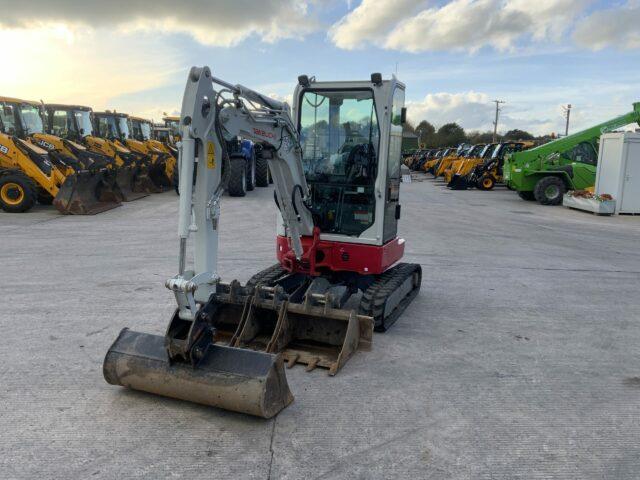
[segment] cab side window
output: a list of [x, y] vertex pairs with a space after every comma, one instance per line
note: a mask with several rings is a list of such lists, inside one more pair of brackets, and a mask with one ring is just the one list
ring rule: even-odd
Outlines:
[[597, 165], [597, 154], [591, 144], [587, 142], [581, 142], [572, 149], [567, 155], [570, 160], [576, 162], [584, 163], [592, 165]]
[[67, 113], [66, 111], [54, 111], [51, 117], [51, 133], [56, 136], [61, 137], [66, 137], [69, 130], [68, 126]]
[[14, 114], [13, 106], [4, 104], [2, 104], [0, 110], [0, 117], [1, 123], [5, 133], [8, 135], [16, 135], [15, 115]]

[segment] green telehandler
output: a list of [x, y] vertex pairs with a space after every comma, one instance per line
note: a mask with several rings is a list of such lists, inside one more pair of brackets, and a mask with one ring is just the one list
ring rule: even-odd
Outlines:
[[529, 150], [511, 153], [505, 160], [504, 169], [504, 181], [508, 188], [516, 191], [523, 200], [535, 200], [544, 205], [557, 205], [561, 203], [566, 190], [580, 190], [595, 186], [598, 155], [598, 144], [601, 135], [633, 123], [640, 123], [640, 102], [633, 104], [633, 111], [598, 125]]

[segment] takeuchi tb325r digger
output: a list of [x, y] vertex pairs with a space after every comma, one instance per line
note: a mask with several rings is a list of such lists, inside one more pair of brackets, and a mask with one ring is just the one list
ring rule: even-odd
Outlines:
[[[368, 81], [320, 82], [302, 75], [295, 91], [293, 115], [287, 105], [239, 85], [232, 85], [212, 76], [209, 68], [192, 68], [189, 73], [181, 113], [179, 233], [180, 240], [178, 274], [165, 282], [178, 302], [164, 337], [123, 330], [107, 353], [103, 367], [108, 383], [269, 418], [293, 401], [284, 372], [284, 365], [306, 364], [308, 370], [323, 366], [333, 376], [358, 349], [370, 349], [374, 329], [385, 330], [397, 319], [418, 292], [421, 282], [421, 266], [397, 262], [403, 257], [405, 241], [398, 236], [400, 168], [405, 86], [396, 79], [386, 80], [374, 73]], [[230, 168], [226, 141], [239, 136], [261, 143], [273, 178], [280, 225], [276, 241], [278, 264], [254, 275], [246, 284], [221, 282], [217, 272], [217, 252], [221, 197]], [[194, 270], [187, 270], [187, 238], [194, 236]]]

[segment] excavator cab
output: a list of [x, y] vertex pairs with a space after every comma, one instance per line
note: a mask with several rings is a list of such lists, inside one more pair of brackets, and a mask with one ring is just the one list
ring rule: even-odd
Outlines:
[[[389, 329], [417, 294], [421, 283], [421, 265], [400, 263], [406, 242], [396, 234], [401, 212], [399, 200], [402, 128], [405, 116], [403, 84], [394, 78], [383, 81], [380, 74], [372, 74], [370, 81], [322, 82], [302, 75], [293, 96], [293, 108], [240, 85], [234, 85], [212, 77], [209, 68], [191, 68], [182, 104], [181, 128], [178, 274], [164, 283], [176, 298], [177, 306], [163, 337], [124, 329], [106, 354], [103, 369], [109, 383], [269, 418], [292, 402], [283, 366], [305, 365], [308, 372], [320, 366], [334, 376], [356, 352], [371, 349], [373, 332]], [[220, 203], [230, 158], [226, 143], [239, 135], [262, 144], [261, 155], [266, 158], [273, 178], [277, 223], [276, 254], [278, 263], [253, 275], [246, 284], [221, 282], [216, 270]], [[193, 269], [187, 270], [187, 239], [194, 238]]]

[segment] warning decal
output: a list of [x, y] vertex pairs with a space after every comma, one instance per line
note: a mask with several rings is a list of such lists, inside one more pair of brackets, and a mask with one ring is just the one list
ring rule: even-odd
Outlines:
[[213, 142], [208, 142], [207, 153], [207, 168], [211, 169], [215, 168], [215, 151]]

